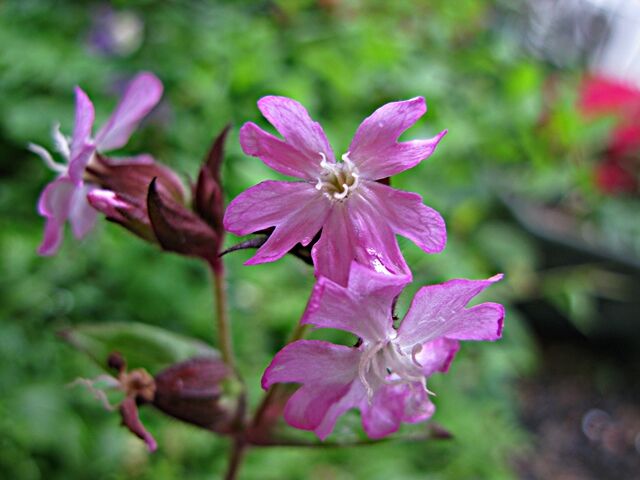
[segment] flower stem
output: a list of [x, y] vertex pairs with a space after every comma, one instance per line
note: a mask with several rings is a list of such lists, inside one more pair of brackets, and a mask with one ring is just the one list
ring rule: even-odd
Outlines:
[[245, 450], [247, 445], [242, 436], [238, 436], [234, 440], [230, 454], [229, 462], [226, 474], [224, 478], [227, 480], [235, 480], [239, 471], [244, 455]]
[[[223, 360], [237, 377], [238, 373], [236, 367], [232, 341], [226, 294], [226, 287], [224, 267], [221, 261], [215, 264], [211, 264], [215, 314], [218, 333], [218, 341]], [[236, 480], [243, 459], [246, 446], [246, 442], [244, 439], [244, 433], [239, 433], [234, 439], [230, 453], [228, 466], [225, 480]], [[240, 408], [240, 417], [244, 417], [244, 408]]]
[[215, 315], [216, 319], [218, 333], [219, 345], [224, 362], [236, 373], [235, 359], [233, 351], [229, 318], [228, 313], [224, 267], [221, 262], [216, 265], [211, 265], [211, 269], [213, 277], [213, 287]]

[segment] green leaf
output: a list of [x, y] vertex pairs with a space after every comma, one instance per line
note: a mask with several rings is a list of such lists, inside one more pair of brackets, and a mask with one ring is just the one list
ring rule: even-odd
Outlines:
[[139, 323], [129, 322], [112, 322], [114, 323], [88, 324], [61, 331], [58, 335], [71, 345], [89, 356], [103, 368], [107, 368], [107, 358], [113, 352], [119, 352], [126, 360], [129, 368], [144, 368], [153, 374], [166, 367], [181, 361], [196, 357], [219, 357], [219, 352], [202, 341], [180, 335], [157, 327]]

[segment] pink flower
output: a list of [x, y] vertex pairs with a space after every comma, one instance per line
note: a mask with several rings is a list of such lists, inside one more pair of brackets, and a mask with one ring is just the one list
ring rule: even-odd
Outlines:
[[443, 219], [436, 211], [424, 205], [420, 195], [394, 189], [377, 181], [399, 173], [414, 166], [432, 154], [446, 130], [430, 139], [397, 142], [398, 137], [418, 120], [427, 110], [422, 97], [387, 104], [377, 110], [359, 126], [347, 153], [337, 162], [321, 126], [312, 120], [302, 105], [285, 97], [267, 96], [258, 101], [258, 107], [284, 138], [280, 139], [262, 130], [255, 123], [247, 123], [240, 129], [240, 142], [245, 153], [259, 158], [267, 165], [280, 173], [299, 178], [302, 182], [265, 181], [245, 191], [228, 206], [224, 220], [225, 228], [238, 235], [245, 235], [271, 227], [276, 229], [246, 264], [257, 264], [277, 260], [298, 243], [307, 246], [322, 228], [322, 235], [311, 251], [317, 274], [346, 285], [350, 265], [353, 259], [377, 271], [405, 275], [409, 270], [397, 244], [396, 233], [411, 239], [426, 252], [440, 252], [446, 244], [446, 232]]
[[76, 103], [74, 131], [70, 140], [64, 136], [56, 124], [53, 134], [56, 149], [66, 163], [55, 162], [49, 152], [39, 145], [30, 144], [29, 149], [40, 156], [48, 167], [58, 173], [58, 177], [46, 186], [39, 199], [38, 208], [39, 213], [46, 218], [45, 235], [37, 253], [43, 255], [52, 255], [57, 251], [62, 240], [64, 224], [69, 219], [75, 237], [81, 239], [94, 227], [97, 213], [87, 202], [87, 195], [94, 187], [84, 182], [83, 177], [84, 171], [96, 151], [105, 152], [118, 149], [124, 146], [143, 117], [148, 114], [161, 98], [163, 88], [161, 82], [151, 73], [140, 73], [132, 80], [112, 115], [93, 138], [92, 133], [94, 118], [94, 107], [88, 97], [79, 87], [75, 88]]
[[428, 419], [435, 411], [424, 380], [436, 372], [446, 372], [459, 347], [459, 340], [496, 340], [500, 338], [503, 324], [504, 310], [500, 304], [484, 303], [465, 309], [468, 302], [491, 284], [502, 279], [502, 274], [486, 280], [454, 280], [420, 289], [399, 328], [393, 328], [393, 302], [409, 281], [409, 277], [383, 275], [354, 262], [350, 275], [348, 289], [323, 277], [317, 281], [301, 323], [351, 332], [360, 339], [354, 348], [315, 340], [302, 340], [289, 344], [276, 355], [263, 376], [262, 385], [265, 389], [276, 383], [298, 383], [302, 385], [287, 402], [284, 414], [286, 421], [294, 427], [314, 431], [322, 440], [330, 434], [339, 416], [351, 408], [361, 410], [364, 429], [370, 438], [380, 438], [395, 432], [402, 422], [414, 423]]

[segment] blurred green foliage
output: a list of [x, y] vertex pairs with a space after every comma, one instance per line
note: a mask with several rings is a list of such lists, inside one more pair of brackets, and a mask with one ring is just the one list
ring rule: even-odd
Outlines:
[[[426, 203], [442, 212], [448, 224], [449, 244], [444, 254], [429, 257], [408, 241], [400, 240], [416, 280], [400, 300], [403, 309], [418, 286], [455, 277], [481, 278], [504, 270], [508, 279], [489, 294], [505, 304], [530, 292], [538, 259], [530, 239], [505, 219], [496, 193], [523, 185], [545, 200], [568, 186], [581, 188], [586, 198], [597, 198], [588, 181], [589, 152], [607, 129], [601, 123], [587, 129], [573, 109], [572, 77], [564, 80], [569, 90], [550, 106], [543, 93], [549, 68], [525, 55], [518, 45], [518, 29], [509, 27], [523, 6], [520, 2], [448, 1], [389, 2], [382, 0], [170, 1], [77, 2], [48, 0], [14, 0], [0, 3], [0, 212], [0, 470], [4, 479], [211, 479], [224, 468], [227, 442], [144, 409], [143, 419], [161, 444], [153, 457], [84, 391], [65, 388], [74, 378], [96, 376], [100, 370], [54, 337], [55, 330], [88, 322], [137, 321], [208, 341], [215, 340], [208, 272], [196, 261], [163, 253], [106, 222], [82, 244], [68, 237], [56, 258], [38, 258], [35, 254], [43, 225], [34, 208], [38, 193], [52, 175], [24, 147], [29, 140], [50, 146], [50, 126], [57, 120], [68, 133], [73, 119], [73, 85], [81, 85], [94, 101], [99, 124], [111, 110], [123, 82], [142, 69], [155, 72], [165, 84], [164, 101], [123, 152], [147, 151], [192, 179], [214, 135], [229, 121], [236, 126], [229, 139], [224, 174], [228, 199], [249, 186], [277, 175], [256, 159], [243, 156], [237, 142], [237, 127], [249, 119], [263, 125], [255, 100], [266, 94], [286, 95], [301, 101], [326, 130], [336, 152], [344, 152], [359, 122], [384, 102], [424, 95], [430, 111], [405, 137], [422, 139], [448, 127], [449, 133], [430, 160], [393, 179], [395, 186], [423, 194]], [[528, 443], [516, 417], [513, 382], [535, 364], [534, 348], [523, 320], [510, 308], [503, 340], [496, 344], [466, 345], [448, 375], [431, 380], [438, 412], [433, 419], [453, 432], [455, 439], [441, 443], [388, 444], [340, 450], [284, 448], [249, 451], [241, 478], [382, 479], [513, 478], [512, 461]], [[303, 311], [313, 281], [311, 269], [292, 258], [251, 268], [241, 266], [247, 251], [227, 257], [234, 340], [253, 406], [259, 401], [261, 373]], [[114, 50], [95, 40], [111, 28], [120, 28], [122, 48]], [[540, 117], [551, 108], [551, 126], [539, 128]]]

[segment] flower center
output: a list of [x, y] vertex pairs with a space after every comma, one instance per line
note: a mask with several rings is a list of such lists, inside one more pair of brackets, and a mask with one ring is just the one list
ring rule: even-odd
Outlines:
[[366, 389], [370, 400], [376, 389], [383, 384], [388, 384], [392, 385], [419, 382], [424, 383], [425, 376], [422, 371], [422, 367], [415, 357], [421, 349], [421, 345], [416, 345], [411, 352], [404, 352], [398, 343], [391, 340], [386, 340], [366, 346], [361, 357], [358, 370], [359, 377]]
[[337, 163], [328, 163], [323, 152], [319, 152], [322, 159], [320, 164], [323, 170], [317, 180], [315, 188], [320, 191], [328, 198], [335, 201], [343, 201], [357, 188], [359, 181], [359, 176], [358, 171], [354, 164], [348, 157], [348, 152], [342, 156], [343, 162]]

